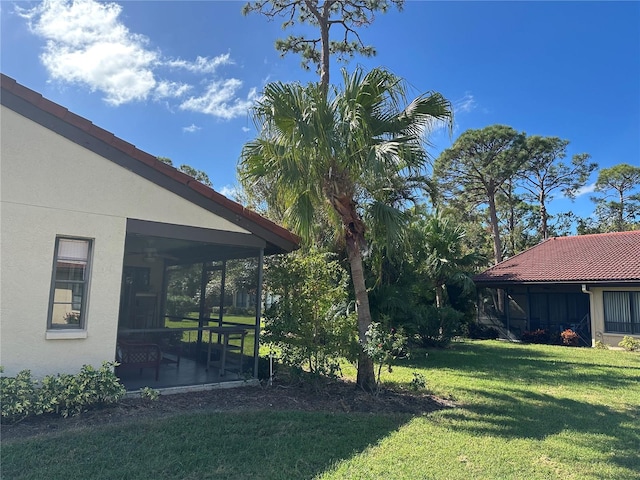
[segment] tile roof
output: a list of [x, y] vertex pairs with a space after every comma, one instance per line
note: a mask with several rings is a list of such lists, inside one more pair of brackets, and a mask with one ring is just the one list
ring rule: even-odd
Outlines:
[[478, 285], [524, 283], [613, 283], [640, 282], [640, 231], [597, 234], [567, 237], [553, 237], [523, 252], [500, 263], [475, 276], [474, 280]]
[[291, 251], [299, 246], [300, 240], [296, 235], [256, 213], [233, 201], [173, 167], [161, 162], [154, 156], [117, 137], [113, 134], [95, 125], [88, 120], [45, 98], [40, 94], [20, 84], [12, 78], [0, 73], [0, 83], [2, 91], [2, 105], [8, 104], [10, 100], [5, 101], [5, 93], [12, 94], [28, 104], [82, 131], [127, 155], [133, 160], [141, 163], [198, 193], [209, 201], [215, 203], [217, 212], [221, 210], [228, 212], [226, 216], [250, 231], [258, 230], [258, 236], [265, 231], [276, 237], [281, 248], [286, 251]]

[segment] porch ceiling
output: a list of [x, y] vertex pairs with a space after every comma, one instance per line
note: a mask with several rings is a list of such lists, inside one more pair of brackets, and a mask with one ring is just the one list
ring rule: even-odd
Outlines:
[[208, 261], [218, 261], [254, 257], [258, 256], [258, 247], [219, 244], [207, 242], [161, 237], [149, 236], [137, 234], [127, 234], [125, 248], [125, 264], [127, 259], [141, 259], [152, 262], [158, 259], [166, 261], [168, 265], [190, 264]]

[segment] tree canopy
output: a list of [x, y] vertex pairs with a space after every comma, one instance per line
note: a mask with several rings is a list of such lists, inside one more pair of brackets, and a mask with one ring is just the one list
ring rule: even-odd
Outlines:
[[[376, 54], [374, 47], [364, 44], [357, 29], [373, 24], [376, 12], [386, 12], [390, 6], [394, 5], [401, 11], [405, 0], [260, 0], [247, 3], [242, 10], [245, 15], [254, 12], [262, 14], [271, 19], [281, 17], [285, 19], [282, 25], [284, 30], [297, 24], [306, 24], [318, 28], [318, 36], [291, 35], [276, 41], [276, 48], [282, 55], [293, 53], [301, 55], [303, 68], [308, 69], [310, 63], [314, 64], [320, 76], [320, 83], [326, 91], [329, 85], [330, 56], [335, 55], [337, 59], [345, 61], [358, 54], [368, 57]], [[330, 40], [330, 31], [332, 27], [341, 28], [343, 36], [340, 40]]]
[[599, 173], [595, 186], [595, 191], [599, 194], [592, 199], [597, 203], [596, 214], [601, 224], [609, 224], [614, 231], [623, 231], [632, 227], [640, 213], [640, 167], [635, 167], [626, 163], [622, 163], [609, 168], [602, 169]]
[[553, 195], [556, 190], [560, 190], [564, 195], [570, 198], [575, 198], [575, 194], [579, 188], [585, 185], [591, 173], [597, 168], [597, 164], [589, 161], [590, 155], [585, 153], [573, 155], [570, 165], [562, 162], [566, 155], [566, 149], [569, 141], [554, 137], [529, 136], [526, 140], [526, 152], [527, 160], [522, 171], [519, 176], [522, 181], [521, 186], [526, 191], [525, 199], [537, 204], [539, 208], [539, 229], [541, 238], [545, 240], [549, 236], [547, 204], [553, 199]]
[[463, 198], [468, 202], [477, 206], [483, 204], [488, 205], [488, 212], [493, 240], [494, 262], [499, 263], [502, 259], [502, 248], [496, 206], [496, 196], [503, 184], [516, 174], [527, 160], [524, 153], [525, 135], [508, 126], [494, 125], [478, 130], [468, 130], [461, 134], [451, 148], [445, 150], [436, 161], [434, 168], [434, 175], [442, 184], [444, 193], [450, 198]]

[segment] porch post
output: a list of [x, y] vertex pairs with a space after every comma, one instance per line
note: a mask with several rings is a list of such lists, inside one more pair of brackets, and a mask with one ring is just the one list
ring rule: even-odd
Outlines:
[[261, 321], [262, 293], [263, 274], [264, 252], [264, 248], [260, 248], [259, 252], [258, 275], [256, 298], [256, 319], [254, 343], [254, 378], [258, 378], [259, 350], [260, 325]]
[[208, 278], [206, 265], [203, 261], [202, 266], [201, 273], [200, 292], [198, 328], [197, 340], [196, 353], [196, 359], [198, 359], [200, 354], [201, 346], [203, 338], [203, 334], [202, 329], [204, 325], [204, 317], [206, 297], [206, 287], [208, 282]]
[[527, 326], [526, 330], [531, 332], [531, 310], [532, 312], [531, 303], [531, 296], [530, 287], [528, 286], [526, 287], [527, 299]]
[[505, 287], [505, 308], [507, 327], [507, 331], [510, 332], [510, 304], [509, 289]]

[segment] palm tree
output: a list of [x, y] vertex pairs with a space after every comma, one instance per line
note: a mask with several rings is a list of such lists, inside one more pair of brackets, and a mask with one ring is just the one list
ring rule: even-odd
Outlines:
[[[239, 168], [239, 175], [244, 187], [250, 189], [253, 182], [265, 182], [272, 188], [268, 200], [284, 207], [284, 224], [307, 240], [313, 237], [316, 218], [324, 212], [338, 229], [347, 252], [357, 307], [359, 341], [364, 344], [371, 317], [363, 267], [363, 252], [366, 248], [364, 211], [379, 212], [387, 222], [398, 221], [397, 207], [383, 205], [379, 199], [386, 196], [385, 189], [396, 189], [399, 178], [407, 178], [420, 173], [428, 159], [424, 147], [425, 133], [436, 122], [446, 121], [451, 126], [452, 116], [450, 103], [439, 93], [423, 94], [404, 106], [406, 91], [401, 80], [387, 70], [378, 68], [365, 73], [359, 68], [350, 76], [343, 70], [344, 90], [334, 88], [327, 92], [318, 84], [301, 85], [277, 82], [268, 84], [254, 111], [254, 118], [261, 134], [243, 147]], [[362, 351], [359, 357], [357, 384], [368, 390], [375, 387], [375, 379], [371, 360]]]
[[417, 222], [412, 225], [411, 232], [411, 241], [414, 252], [414, 264], [419, 271], [433, 282], [435, 290], [436, 307], [441, 308], [445, 306], [446, 300], [445, 294], [447, 285], [457, 285], [467, 292], [473, 291], [474, 285], [470, 271], [485, 259], [476, 252], [466, 252], [464, 244], [465, 232], [461, 225], [453, 223], [450, 217], [443, 216], [438, 210], [434, 214], [419, 218]]

